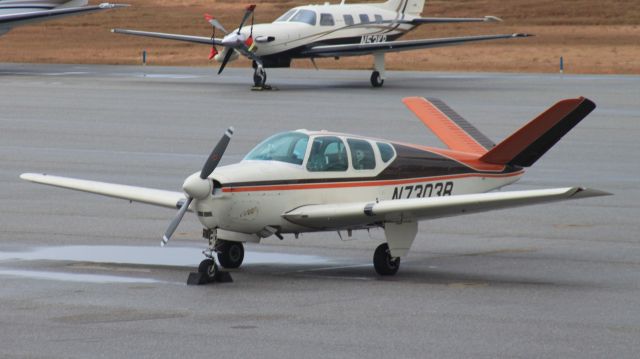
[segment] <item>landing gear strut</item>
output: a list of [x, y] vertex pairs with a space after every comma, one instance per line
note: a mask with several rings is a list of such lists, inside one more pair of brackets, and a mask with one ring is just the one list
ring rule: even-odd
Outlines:
[[385, 74], [385, 68], [384, 53], [374, 53], [374, 62], [373, 71], [370, 79], [372, 87], [377, 88], [382, 87], [384, 82]]
[[396, 274], [399, 269], [400, 265], [400, 257], [392, 257], [387, 243], [383, 243], [377, 247], [374, 253], [373, 259], [374, 267], [376, 271], [379, 275], [385, 276], [392, 275]]
[[[208, 248], [202, 252], [207, 258], [200, 263], [197, 272], [190, 272], [187, 282], [188, 285], [201, 285], [214, 282], [233, 282], [231, 276], [228, 272], [220, 271], [218, 266], [213, 256], [214, 252], [218, 249], [216, 245], [218, 241], [217, 236], [216, 229], [203, 229], [203, 237], [208, 240]], [[231, 264], [236, 263], [238, 267], [242, 262], [244, 255], [244, 250], [241, 243], [238, 242], [240, 251], [239, 253], [237, 245], [232, 251], [221, 252], [226, 254], [226, 256], [235, 259], [235, 262], [229, 259]], [[219, 259], [222, 265], [226, 267], [223, 261]], [[225, 244], [230, 242], [224, 241]], [[220, 254], [218, 254], [218, 258], [220, 258]]]

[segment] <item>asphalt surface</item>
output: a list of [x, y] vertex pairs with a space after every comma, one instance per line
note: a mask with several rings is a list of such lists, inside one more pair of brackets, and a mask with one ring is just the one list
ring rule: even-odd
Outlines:
[[[278, 91], [250, 92], [251, 70], [229, 68], [219, 77], [212, 68], [183, 68], [0, 64], [0, 358], [178, 358], [195, 357], [326, 358], [383, 357], [406, 358], [636, 358], [640, 349], [640, 160], [640, 77], [406, 72], [390, 72], [383, 89], [370, 89], [368, 71], [270, 70], [269, 81]], [[497, 142], [561, 98], [587, 96], [599, 107], [538, 162], [512, 190], [582, 185], [612, 192], [611, 196], [423, 222], [413, 247], [395, 278], [379, 278], [374, 272], [370, 258], [383, 237], [381, 232], [359, 233], [351, 240], [329, 233], [266, 240], [264, 244], [247, 246], [247, 264], [233, 272], [234, 283], [196, 287], [186, 286], [187, 273], [198, 265], [204, 245], [197, 220], [188, 214], [171, 244], [161, 250], [158, 243], [174, 211], [19, 181], [21, 172], [38, 172], [174, 190], [179, 190], [184, 178], [199, 169], [225, 128], [231, 125], [237, 130], [222, 163], [236, 162], [260, 140], [276, 132], [299, 128], [325, 129], [438, 146], [439, 142], [399, 101], [406, 96], [439, 97]]]

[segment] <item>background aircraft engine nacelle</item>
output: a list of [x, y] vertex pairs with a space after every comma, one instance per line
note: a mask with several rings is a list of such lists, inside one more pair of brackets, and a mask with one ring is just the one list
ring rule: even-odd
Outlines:
[[233, 51], [232, 55], [231, 56], [228, 61], [233, 61], [237, 59], [238, 59], [239, 55], [236, 51], [230, 48], [225, 48], [223, 51], [214, 56], [215, 61], [222, 63], [220, 62], [222, 62], [227, 51]]

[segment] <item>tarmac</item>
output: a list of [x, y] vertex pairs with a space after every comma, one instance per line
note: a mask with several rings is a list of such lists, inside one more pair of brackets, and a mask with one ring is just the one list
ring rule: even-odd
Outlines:
[[[276, 69], [267, 71], [274, 91], [250, 91], [252, 70], [229, 68], [219, 77], [213, 68], [69, 65], [0, 64], [0, 358], [249, 358], [379, 358], [636, 358], [640, 349], [640, 157], [640, 76], [407, 72], [389, 72], [383, 88], [370, 88], [368, 71]], [[406, 96], [439, 97], [497, 143], [561, 98], [586, 96], [599, 106], [528, 171], [521, 181], [507, 188], [514, 190], [582, 185], [614, 193], [610, 196], [422, 222], [414, 246], [394, 278], [378, 278], [371, 263], [374, 248], [383, 241], [382, 231], [356, 233], [353, 238], [326, 233], [265, 240], [261, 245], [248, 245], [245, 265], [231, 273], [235, 282], [194, 287], [186, 285], [187, 276], [203, 258], [199, 222], [188, 213], [168, 247], [160, 248], [160, 240], [175, 211], [24, 182], [17, 177], [24, 172], [38, 172], [179, 191], [185, 177], [199, 169], [226, 127], [234, 125], [236, 133], [221, 163], [238, 162], [254, 145], [273, 133], [299, 128], [331, 130], [436, 146], [443, 146], [400, 102]]]

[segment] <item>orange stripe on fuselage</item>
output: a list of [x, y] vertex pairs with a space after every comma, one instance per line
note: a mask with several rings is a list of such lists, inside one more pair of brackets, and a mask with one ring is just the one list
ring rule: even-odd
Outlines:
[[463, 152], [482, 155], [488, 151], [457, 124], [430, 102], [422, 97], [407, 97], [402, 100], [405, 105], [448, 147], [453, 150]]
[[359, 187], [385, 186], [392, 185], [401, 185], [405, 184], [431, 182], [454, 179], [474, 177], [487, 177], [500, 178], [513, 177], [522, 175], [525, 171], [512, 172], [514, 173], [500, 174], [471, 173], [447, 176], [428, 177], [396, 180], [374, 180], [368, 181], [346, 182], [313, 183], [301, 184], [264, 185], [235, 187], [222, 187], [223, 192], [244, 192], [267, 191], [302, 190], [315, 189], [348, 188]]

